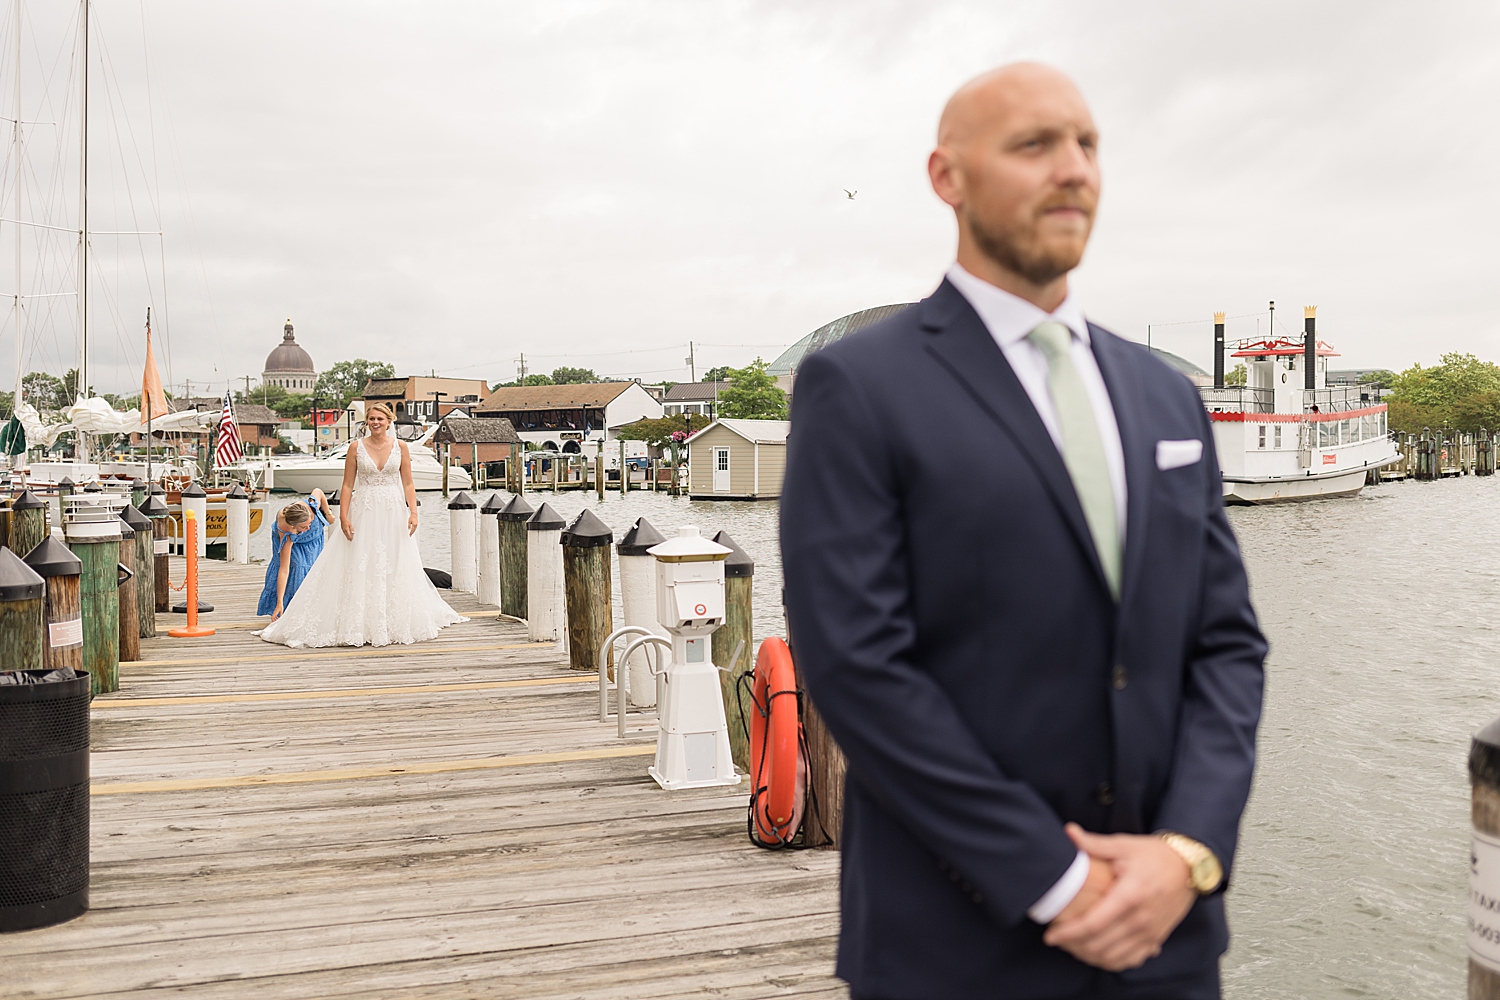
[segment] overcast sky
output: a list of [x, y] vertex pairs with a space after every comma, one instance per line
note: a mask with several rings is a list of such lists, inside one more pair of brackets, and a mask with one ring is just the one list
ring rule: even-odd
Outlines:
[[[168, 307], [165, 375], [179, 390], [258, 375], [288, 316], [319, 367], [354, 356], [392, 362], [397, 369], [511, 380], [521, 351], [536, 372], [571, 363], [611, 375], [684, 380], [687, 341], [696, 341], [699, 367], [773, 356], [818, 325], [861, 308], [927, 295], [953, 255], [954, 222], [927, 186], [925, 163], [941, 103], [961, 81], [998, 63], [1032, 57], [1076, 77], [1103, 132], [1104, 197], [1090, 252], [1074, 280], [1091, 318], [1129, 338], [1152, 341], [1208, 366], [1212, 311], [1230, 312], [1230, 337], [1255, 335], [1271, 298], [1286, 329], [1299, 329], [1303, 304], [1319, 305], [1320, 331], [1352, 366], [1403, 367], [1457, 349], [1500, 361], [1496, 260], [1500, 8], [1486, 2], [1156, 3], [719, 2], [275, 3], [235, 5], [149, 0], [95, 11], [93, 229], [164, 229], [165, 269], [153, 239], [98, 238], [91, 381], [104, 392], [138, 388], [144, 306]], [[29, 182], [51, 200], [21, 207], [55, 225], [76, 225], [76, 179], [69, 179], [68, 25], [28, 8], [25, 114], [56, 122], [52, 167]], [[33, 300], [25, 366], [60, 372], [71, 365], [77, 331], [71, 299]], [[28, 293], [71, 290], [63, 251], [22, 252]], [[10, 228], [0, 225], [0, 289], [13, 282]], [[9, 321], [0, 342], [0, 374], [13, 369]]]

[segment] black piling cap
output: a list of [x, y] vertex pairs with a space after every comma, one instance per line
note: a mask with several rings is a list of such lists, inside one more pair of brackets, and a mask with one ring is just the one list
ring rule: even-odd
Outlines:
[[130, 541], [134, 539], [136, 529], [124, 516], [124, 509], [131, 509], [128, 504], [119, 514], [121, 539], [125, 541]]
[[589, 509], [585, 508], [562, 533], [561, 541], [564, 546], [581, 548], [607, 546], [613, 541], [612, 530]]
[[150, 519], [136, 508], [127, 504], [120, 513], [120, 518], [136, 532], [152, 532], [152, 525]]
[[0, 601], [16, 601], [42, 598], [44, 585], [42, 577], [29, 566], [9, 548], [0, 549]]
[[166, 494], [166, 490], [161, 484], [152, 482], [147, 489], [148, 495], [157, 496], [161, 496]]
[[133, 478], [131, 481], [131, 492], [144, 491], [146, 487], [145, 481], [139, 478]]
[[31, 490], [27, 489], [14, 499], [11, 505], [12, 511], [39, 509], [47, 506], [46, 502], [34, 494]]
[[233, 489], [227, 494], [227, 499], [243, 499], [248, 500], [249, 496], [245, 491], [241, 483], [236, 482]]
[[42, 577], [77, 576], [81, 575], [81, 560], [61, 541], [50, 534], [28, 554], [24, 561], [33, 571]]
[[492, 492], [480, 509], [482, 514], [489, 515], [497, 515], [505, 508], [505, 502], [499, 492]]
[[1474, 783], [1483, 784], [1493, 789], [1500, 788], [1500, 719], [1495, 719], [1473, 737], [1468, 763], [1471, 779]]
[[467, 492], [460, 491], [453, 499], [448, 506], [448, 510], [462, 510], [475, 509], [477, 505], [472, 498]]
[[190, 484], [188, 488], [182, 491], [181, 495], [184, 497], [206, 497], [206, 493], [198, 482], [195, 481]]
[[103, 485], [96, 481], [94, 481], [86, 484], [83, 488], [84, 492], [96, 493], [103, 492]]
[[58, 482], [57, 484], [60, 488], [65, 486], [70, 488], [76, 485], [70, 477], [66, 476]]
[[545, 501], [532, 515], [526, 522], [527, 531], [560, 530], [565, 526], [565, 522]]
[[638, 519], [622, 538], [617, 547], [618, 554], [622, 556], [648, 556], [648, 549], [667, 540], [643, 516]]
[[150, 518], [166, 517], [169, 513], [169, 509], [160, 497], [153, 494], [147, 496], [139, 506], [139, 511], [144, 515]]
[[731, 550], [724, 563], [726, 579], [730, 578], [753, 577], [755, 562], [732, 538], [726, 531], [721, 530], [713, 537], [712, 541]]
[[535, 510], [519, 495], [515, 495], [500, 512], [499, 517], [501, 521], [519, 522], [528, 520], [533, 514]]

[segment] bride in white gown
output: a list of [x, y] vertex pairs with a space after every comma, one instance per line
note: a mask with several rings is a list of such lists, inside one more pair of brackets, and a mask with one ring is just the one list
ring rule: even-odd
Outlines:
[[408, 448], [391, 433], [392, 416], [385, 407], [377, 403], [366, 407], [367, 436], [350, 443], [339, 498], [339, 531], [335, 531], [282, 615], [258, 635], [263, 639], [293, 647], [354, 646], [417, 642], [434, 638], [445, 626], [465, 620], [442, 599], [424, 571], [415, 537], [419, 519]]

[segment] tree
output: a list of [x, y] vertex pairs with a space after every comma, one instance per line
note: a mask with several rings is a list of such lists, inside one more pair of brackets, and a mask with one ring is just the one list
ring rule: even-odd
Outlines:
[[582, 368], [562, 366], [554, 369], [551, 374], [551, 382], [558, 385], [592, 383], [600, 381], [594, 370]]
[[1248, 377], [1247, 368], [1244, 363], [1238, 363], [1230, 372], [1225, 375], [1225, 386], [1246, 386]]
[[731, 369], [729, 373], [729, 386], [718, 394], [718, 413], [720, 417], [735, 419], [766, 419], [787, 420], [786, 393], [776, 385], [776, 379], [766, 372], [767, 363], [759, 358], [743, 369]]
[[727, 366], [719, 366], [707, 370], [702, 377], [702, 381], [709, 382], [728, 381], [733, 370]]
[[689, 414], [652, 419], [645, 418], [619, 428], [617, 432], [617, 437], [628, 440], [641, 440], [657, 448], [665, 447], [670, 441], [673, 433], [689, 430], [692, 434], [706, 427], [710, 422], [707, 416], [698, 414]]
[[1396, 377], [1394, 373], [1388, 370], [1380, 369], [1367, 371], [1364, 376], [1364, 381], [1371, 383], [1382, 389], [1387, 389], [1392, 388]]
[[373, 379], [392, 378], [395, 374], [394, 366], [388, 363], [376, 362], [361, 358], [350, 361], [339, 361], [319, 375], [313, 392], [331, 408], [345, 408], [354, 399], [360, 397], [369, 381]]
[[66, 396], [66, 388], [63, 381], [45, 372], [32, 372], [22, 378], [23, 398], [39, 411], [43, 412], [60, 410], [74, 401]]

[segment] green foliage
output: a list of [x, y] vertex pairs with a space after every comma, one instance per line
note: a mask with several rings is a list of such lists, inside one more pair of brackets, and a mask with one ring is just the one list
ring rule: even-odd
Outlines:
[[559, 385], [592, 383], [600, 381], [594, 371], [590, 369], [563, 366], [554, 369], [551, 374], [551, 383]]
[[1393, 388], [1396, 377], [1394, 373], [1388, 370], [1380, 369], [1367, 372], [1365, 376], [1364, 381], [1372, 383], [1382, 389], [1388, 389]]
[[776, 384], [775, 378], [766, 372], [767, 363], [759, 358], [744, 368], [729, 370], [729, 387], [719, 393], [718, 414], [722, 418], [741, 419], [766, 419], [787, 420], [786, 394]]
[[508, 382], [498, 383], [491, 387], [493, 391], [502, 388], [507, 388], [523, 386], [539, 386], [556, 384], [551, 377], [545, 374], [532, 374], [526, 376], [525, 381], [515, 380]]
[[284, 419], [302, 418], [308, 416], [311, 410], [311, 399], [309, 395], [288, 392], [284, 387], [272, 385], [265, 385], [252, 390], [248, 396], [241, 392], [234, 393], [236, 402], [245, 402], [262, 405], [271, 409]]
[[319, 375], [313, 391], [326, 408], [345, 408], [354, 399], [362, 396], [365, 387], [371, 379], [395, 377], [395, 368], [392, 364], [357, 358], [351, 361], [339, 361]]
[[725, 381], [729, 380], [733, 370], [727, 366], [721, 366], [708, 369], [702, 376], [702, 380], [706, 382]]
[[1491, 429], [1500, 428], [1500, 366], [1480, 359], [1471, 354], [1453, 352], [1442, 355], [1438, 366], [1427, 368], [1417, 364], [1393, 376], [1389, 404], [1388, 425], [1395, 430], [1418, 432], [1424, 427], [1434, 428], [1448, 426], [1467, 431], [1475, 430], [1482, 426]]
[[23, 398], [40, 412], [55, 412], [73, 404], [74, 400], [70, 393], [71, 386], [76, 382], [76, 372], [70, 370], [68, 382], [44, 372], [31, 372], [22, 378]]
[[1226, 386], [1245, 386], [1247, 383], [1248, 375], [1246, 363], [1239, 363], [1230, 371], [1226, 373], [1224, 381]]
[[672, 433], [687, 431], [694, 433], [706, 427], [710, 422], [708, 416], [690, 413], [685, 415], [670, 416], [654, 419], [641, 419], [618, 429], [617, 436], [627, 440], [642, 440], [655, 447], [664, 447], [670, 442]]

